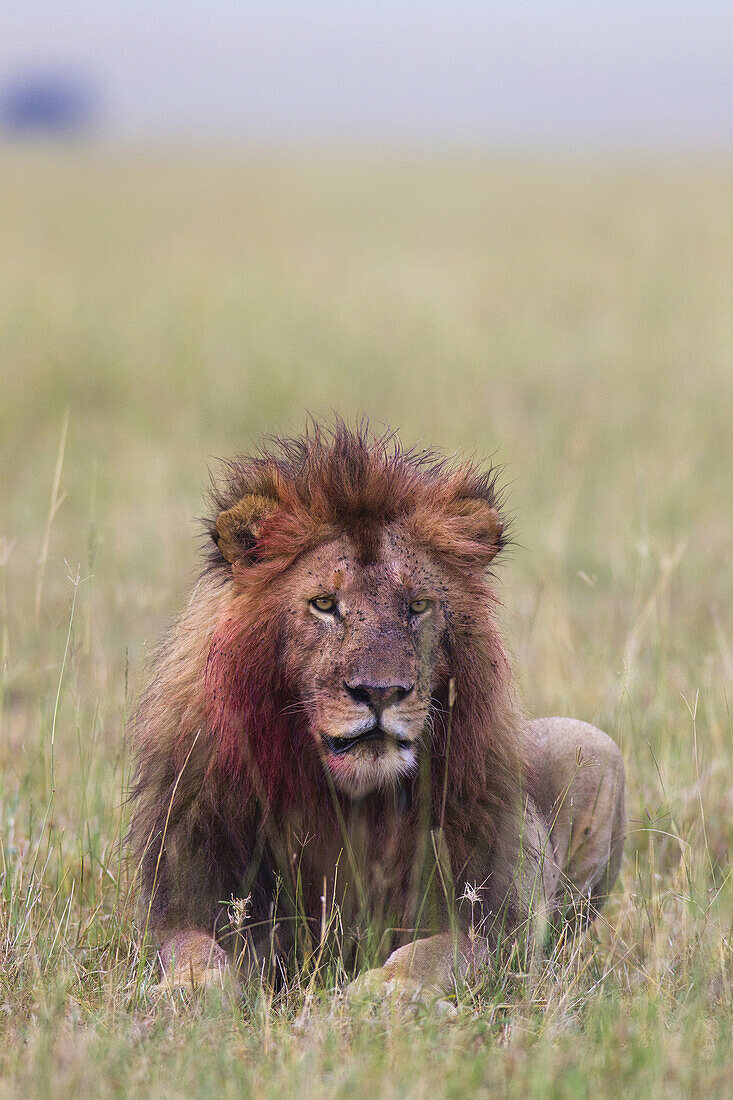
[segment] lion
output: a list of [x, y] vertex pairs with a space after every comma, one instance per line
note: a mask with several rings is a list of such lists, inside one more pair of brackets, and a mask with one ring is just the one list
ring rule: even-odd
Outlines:
[[185, 987], [286, 971], [294, 959], [315, 966], [335, 935], [339, 966], [371, 988], [450, 992], [456, 980], [492, 966], [507, 946], [535, 953], [564, 921], [593, 920], [617, 879], [624, 840], [624, 768], [620, 752], [609, 736], [585, 722], [567, 718], [526, 719], [497, 626], [494, 560], [508, 542], [496, 469], [402, 446], [396, 436], [338, 423], [330, 430], [315, 424], [301, 437], [274, 441], [252, 457], [236, 457], [213, 484], [207, 561], [183, 613], [157, 651], [135, 723], [137, 761], [130, 837], [141, 883], [141, 921], [159, 944], [164, 983]]

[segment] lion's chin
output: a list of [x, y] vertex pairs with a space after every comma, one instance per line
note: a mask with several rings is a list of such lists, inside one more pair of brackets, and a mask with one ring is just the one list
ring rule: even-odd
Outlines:
[[324, 763], [332, 778], [335, 786], [354, 799], [382, 789], [393, 789], [415, 770], [417, 761], [414, 745], [408, 741], [398, 741], [392, 738], [384, 739], [357, 740], [348, 747], [330, 738], [322, 737]]

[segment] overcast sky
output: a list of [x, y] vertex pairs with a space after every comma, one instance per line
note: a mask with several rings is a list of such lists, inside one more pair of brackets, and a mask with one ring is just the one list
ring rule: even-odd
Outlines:
[[77, 72], [96, 82], [104, 97], [106, 125], [115, 132], [135, 136], [173, 134], [282, 140], [315, 138], [386, 139], [471, 143], [733, 147], [733, 3], [729, 0], [611, 0], [485, 0], [341, 0], [195, 0], [5, 0], [0, 9], [0, 88], [22, 73]]

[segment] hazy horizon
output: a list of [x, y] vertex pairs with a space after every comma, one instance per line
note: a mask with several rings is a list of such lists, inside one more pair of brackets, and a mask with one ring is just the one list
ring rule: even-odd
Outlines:
[[278, 0], [265, 8], [248, 0], [212, 0], [204, 7], [185, 0], [149, 5], [136, 0], [65, 0], [31, 0], [0, 13], [0, 89], [24, 74], [73, 73], [99, 88], [106, 134], [136, 138], [163, 136], [285, 141], [335, 138], [437, 143], [659, 147], [733, 147], [733, 6], [710, 0], [691, 8], [679, 2], [635, 4], [566, 0], [549, 8], [522, 0], [484, 5], [467, 0], [418, 4], [413, 0], [396, 0], [391, 4], [318, 0], [309, 5]]

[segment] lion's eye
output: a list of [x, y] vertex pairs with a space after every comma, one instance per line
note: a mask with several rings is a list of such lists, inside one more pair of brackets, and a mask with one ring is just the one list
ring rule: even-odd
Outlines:
[[410, 605], [410, 612], [415, 615], [423, 615], [432, 605], [432, 601], [428, 599], [418, 599], [412, 601]]
[[320, 596], [310, 600], [310, 603], [313, 608], [322, 613], [330, 614], [335, 612], [337, 607], [337, 603], [335, 598], [330, 596]]

